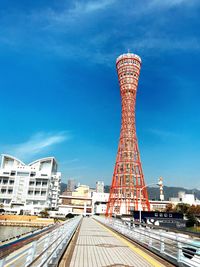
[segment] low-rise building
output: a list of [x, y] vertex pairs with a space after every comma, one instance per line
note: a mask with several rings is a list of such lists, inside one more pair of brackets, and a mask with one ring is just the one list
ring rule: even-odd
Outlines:
[[150, 210], [153, 211], [159, 211], [161, 212], [166, 210], [167, 205], [171, 204], [171, 202], [169, 201], [153, 200], [149, 200], [150, 206]]
[[66, 217], [68, 214], [79, 215], [81, 214], [86, 215], [92, 215], [92, 199], [89, 186], [85, 185], [79, 185], [75, 190], [74, 192], [70, 192], [70, 194], [64, 194], [60, 196], [59, 208], [59, 212], [60, 214], [64, 214]]
[[3, 205], [5, 210], [22, 210], [23, 213], [38, 214], [42, 210], [46, 208], [53, 209], [57, 209], [58, 207], [59, 195], [60, 191], [61, 173], [57, 171], [57, 163], [54, 157], [49, 157], [37, 160], [27, 165], [18, 159], [12, 156], [3, 154], [1, 159], [0, 178], [0, 203]]
[[188, 194], [183, 191], [181, 191], [178, 193], [178, 197], [173, 197], [169, 199], [171, 203], [174, 203], [172, 204], [176, 205], [180, 203], [182, 203], [192, 205], [200, 205], [200, 200], [196, 199], [194, 195], [195, 194]]
[[70, 192], [70, 194], [66, 192], [61, 195], [60, 197], [59, 212], [60, 214], [64, 214], [66, 216], [70, 214], [76, 215], [79, 214], [85, 215], [100, 214], [105, 214], [106, 212], [106, 206], [108, 201], [109, 195], [109, 193], [99, 193], [97, 192], [93, 189], [89, 188], [89, 186], [85, 185], [79, 185], [75, 190], [74, 192]]
[[94, 214], [105, 214], [106, 212], [107, 205], [109, 197], [109, 193], [103, 193], [93, 192], [92, 197], [93, 213]]

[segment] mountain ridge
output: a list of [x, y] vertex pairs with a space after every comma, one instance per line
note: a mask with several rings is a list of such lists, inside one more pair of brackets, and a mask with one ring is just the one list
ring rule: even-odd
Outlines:
[[[188, 189], [183, 187], [175, 187], [169, 186], [165, 186], [163, 187], [164, 195], [165, 200], [169, 200], [169, 198], [174, 197], [178, 197], [178, 192], [183, 191], [187, 194], [194, 194], [197, 199], [200, 199], [200, 190], [196, 189], [197, 188], [192, 189]], [[154, 200], [158, 200], [159, 198], [160, 193], [159, 191], [159, 187], [147, 187], [149, 199]], [[62, 182], [61, 183], [61, 193], [62, 193], [66, 190], [67, 186], [68, 185]], [[110, 187], [109, 185], [105, 185], [104, 190], [105, 193], [109, 193]]]

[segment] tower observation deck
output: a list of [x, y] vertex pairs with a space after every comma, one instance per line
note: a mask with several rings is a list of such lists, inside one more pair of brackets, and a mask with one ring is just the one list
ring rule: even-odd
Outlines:
[[141, 209], [142, 210], [150, 210], [150, 205], [148, 200], [148, 196], [143, 174], [138, 145], [136, 134], [135, 117], [135, 109], [137, 88], [141, 65], [141, 58], [135, 54], [127, 53], [119, 56], [116, 61], [116, 65], [120, 87], [122, 107], [122, 113], [120, 137], [115, 167], [110, 190], [110, 194], [106, 214], [107, 216], [127, 214], [131, 214], [132, 211]]

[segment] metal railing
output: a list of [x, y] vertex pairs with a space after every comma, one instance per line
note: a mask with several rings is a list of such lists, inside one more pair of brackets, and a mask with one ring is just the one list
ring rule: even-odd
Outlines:
[[48, 234], [45, 235], [38, 240], [34, 241], [12, 253], [6, 257], [0, 260], [0, 267], [41, 267], [41, 266], [45, 267], [50, 265], [53, 266], [57, 266], [58, 260], [62, 253], [65, 249], [69, 243], [80, 222], [82, 217], [79, 216], [69, 220]]
[[200, 267], [200, 238], [193, 238], [186, 234], [176, 233], [169, 229], [168, 231], [161, 229], [155, 229], [150, 226], [145, 226], [139, 225], [129, 221], [123, 221], [119, 219], [102, 217], [98, 216], [94, 216], [95, 219], [100, 222], [118, 232], [132, 240], [135, 241], [150, 250], [162, 257], [170, 261], [177, 266], [181, 266]]

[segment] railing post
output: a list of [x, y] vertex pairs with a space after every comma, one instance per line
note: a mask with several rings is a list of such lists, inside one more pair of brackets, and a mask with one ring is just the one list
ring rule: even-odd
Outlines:
[[160, 232], [159, 236], [160, 234], [160, 253], [162, 253], [163, 254], [165, 250], [165, 247], [164, 238], [161, 234]]
[[44, 241], [43, 251], [46, 251], [42, 257], [41, 263], [42, 262], [44, 262], [46, 260], [47, 256], [48, 250], [45, 249], [47, 249], [48, 248], [52, 235], [53, 232], [49, 233], [51, 234], [48, 234]]
[[142, 244], [144, 241], [144, 230], [140, 224], [139, 230], [140, 232], [140, 240], [139, 240]]
[[153, 241], [152, 243], [153, 239], [152, 241], [151, 229], [148, 230], [149, 234], [149, 239], [148, 246], [151, 247], [152, 247]]
[[179, 238], [177, 234], [177, 239], [176, 237], [178, 250], [177, 253], [177, 262], [180, 262], [178, 263], [182, 262], [183, 255], [182, 248], [182, 243], [178, 240]]
[[30, 248], [29, 247], [28, 253], [25, 264], [25, 266], [29, 265], [34, 259], [34, 258], [36, 251], [37, 244], [37, 240], [35, 241], [33, 241]]
[[0, 267], [3, 267], [5, 262], [6, 262], [6, 257], [0, 260]]

